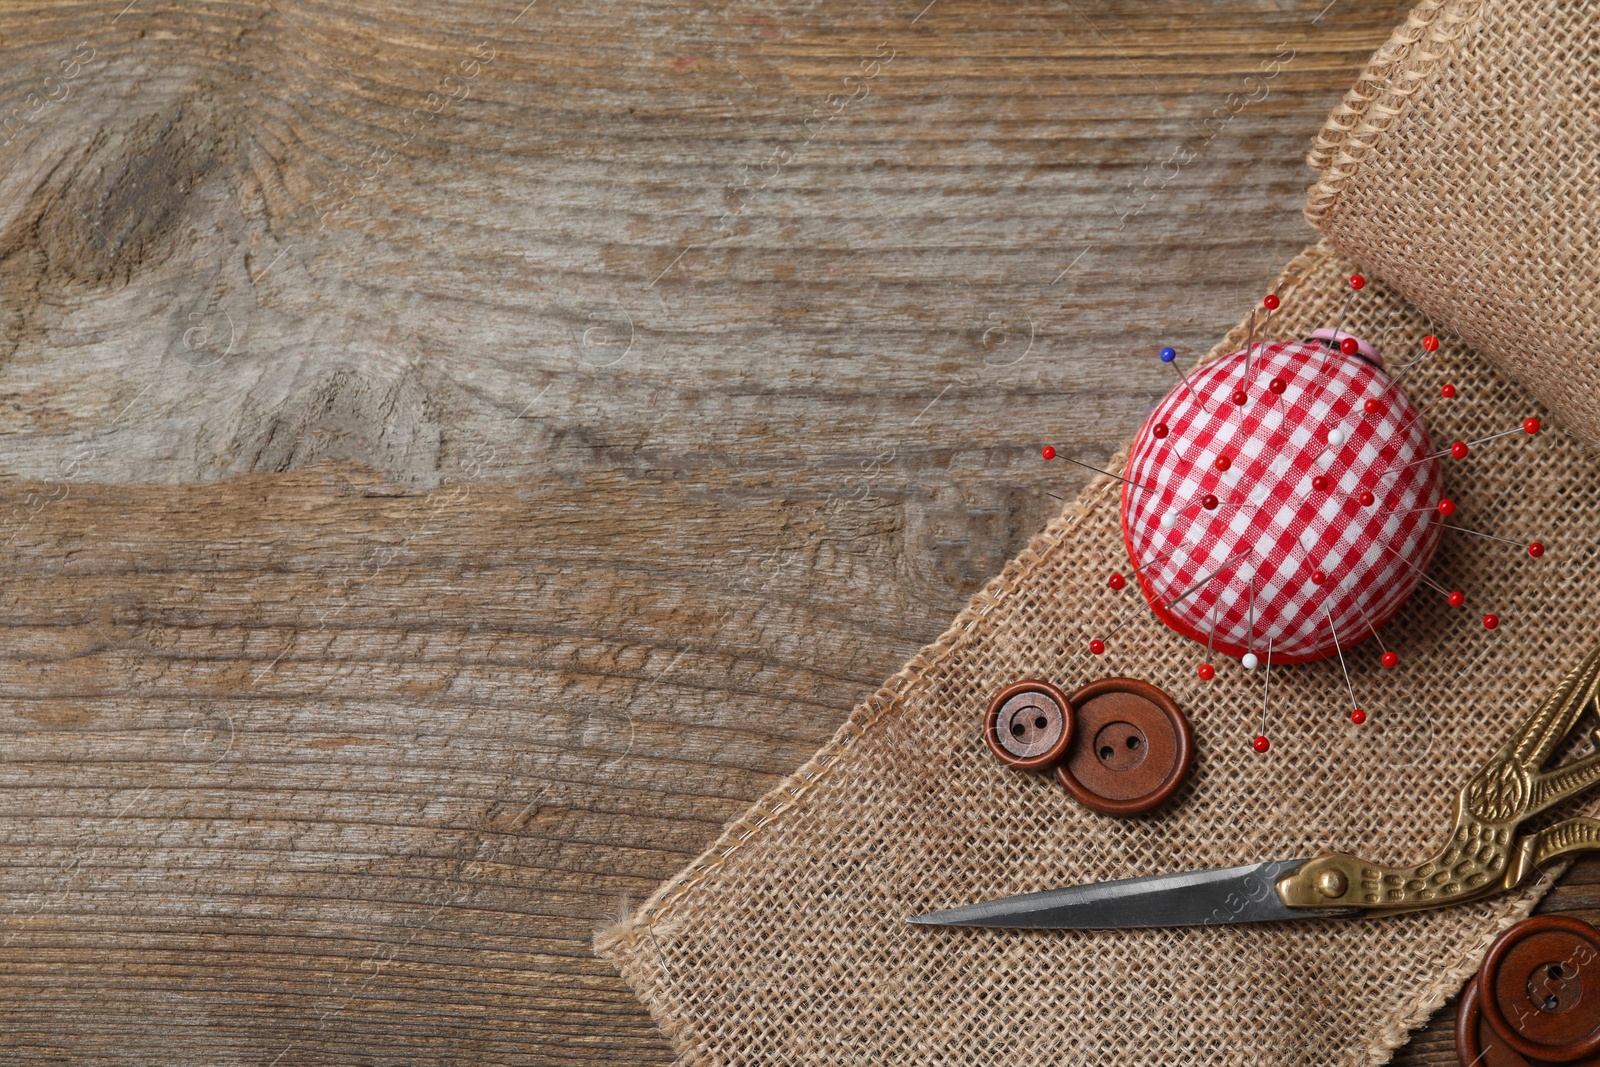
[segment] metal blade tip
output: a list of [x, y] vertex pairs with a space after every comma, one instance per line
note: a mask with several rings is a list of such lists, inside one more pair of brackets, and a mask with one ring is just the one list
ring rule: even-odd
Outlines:
[[1304, 919], [1350, 915], [1354, 909], [1289, 908], [1273, 890], [1278, 879], [1307, 862], [1302, 858], [1222, 868], [1144, 876], [1034, 892], [907, 917], [910, 924], [1017, 929], [1135, 929]]

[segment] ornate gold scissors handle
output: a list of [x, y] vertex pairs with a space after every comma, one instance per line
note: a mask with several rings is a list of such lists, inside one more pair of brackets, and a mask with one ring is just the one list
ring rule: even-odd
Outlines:
[[1600, 751], [1547, 771], [1544, 766], [1572, 731], [1585, 708], [1594, 705], [1600, 689], [1600, 649], [1596, 647], [1457, 795], [1455, 829], [1437, 856], [1411, 867], [1388, 867], [1342, 853], [1319, 855], [1277, 881], [1277, 895], [1290, 908], [1357, 907], [1373, 915], [1445, 906], [1517, 887], [1545, 862], [1566, 853], [1600, 848], [1600, 819], [1572, 817], [1535, 833], [1517, 835], [1520, 823], [1600, 782]]

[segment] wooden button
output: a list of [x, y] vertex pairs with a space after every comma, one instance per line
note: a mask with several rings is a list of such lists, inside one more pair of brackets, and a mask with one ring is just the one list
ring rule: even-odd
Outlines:
[[1073, 723], [1068, 700], [1059, 688], [1045, 681], [1025, 680], [1008, 685], [992, 699], [986, 715], [984, 736], [989, 749], [998, 759], [1012, 767], [1029, 770], [1047, 767], [1061, 757], [1072, 737]]
[[1474, 1067], [1544, 1067], [1540, 1063], [1520, 1055], [1498, 1036], [1482, 1014], [1478, 980], [1474, 978], [1466, 987], [1457, 1006], [1455, 1037], [1458, 1058], [1461, 1064], [1470, 1064]]
[[1073, 738], [1056, 770], [1059, 782], [1083, 805], [1102, 814], [1127, 815], [1145, 812], [1169, 798], [1180, 787], [1191, 765], [1193, 750], [1190, 726], [1178, 706], [1157, 686], [1133, 679], [1109, 678], [1090, 683], [1067, 697], [1074, 721]]
[[1490, 946], [1478, 976], [1480, 1010], [1486, 1023], [1505, 1044], [1527, 1059], [1568, 1064], [1600, 1055], [1600, 931], [1580, 920], [1549, 914], [1522, 921], [1505, 932]]

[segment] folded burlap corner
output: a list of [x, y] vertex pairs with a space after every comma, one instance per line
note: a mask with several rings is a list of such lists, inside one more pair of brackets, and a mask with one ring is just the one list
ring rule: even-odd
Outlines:
[[[1361, 728], [1349, 724], [1343, 678], [1335, 661], [1274, 670], [1270, 755], [1250, 751], [1261, 707], [1261, 676], [1228, 666], [1209, 684], [1194, 677], [1195, 647], [1140, 611], [1100, 658], [1084, 651], [1131, 603], [1102, 580], [1127, 565], [1119, 528], [1117, 483], [1100, 478], [972, 600], [948, 631], [865, 701], [824, 749], [725, 831], [709, 850], [596, 943], [639, 993], [685, 1062], [696, 1064], [1278, 1064], [1379, 1063], [1463, 983], [1496, 933], [1528, 912], [1557, 870], [1526, 889], [1478, 903], [1391, 919], [1152, 931], [1030, 932], [909, 927], [905, 915], [985, 898], [1095, 880], [1346, 850], [1393, 864], [1431, 856], [1450, 826], [1455, 791], [1596, 639], [1586, 610], [1600, 591], [1591, 533], [1600, 519], [1600, 472], [1555, 419], [1539, 438], [1503, 438], [1445, 473], [1463, 525], [1550, 547], [1542, 561], [1489, 539], [1447, 534], [1430, 570], [1440, 585], [1469, 592], [1469, 610], [1455, 611], [1424, 587], [1382, 633], [1402, 666], [1383, 671], [1372, 648], [1349, 657], [1355, 691], [1372, 718]], [[1139, 819], [1089, 813], [1045, 777], [1006, 770], [984, 748], [979, 719], [990, 695], [1012, 679], [1042, 675], [1069, 689], [1106, 674], [1138, 677], [1166, 688], [1191, 715], [1198, 751], [1192, 778], [1167, 806]], [[1439, 332], [1445, 343], [1405, 379], [1415, 396], [1455, 383], [1460, 397], [1428, 414], [1435, 438], [1474, 440], [1546, 411], [1443, 327], [1469, 332], [1461, 309], [1438, 302], [1423, 313], [1382, 281], [1371, 283], [1345, 321], [1390, 353], [1418, 353], [1424, 332]], [[1389, 139], [1404, 136], [1404, 115], [1459, 58], [1486, 46], [1476, 4], [1424, 3], [1379, 56], [1329, 129], [1357, 114], [1395, 113], [1324, 201], [1336, 238]], [[1338, 317], [1352, 263], [1325, 241], [1294, 260], [1279, 279], [1275, 335], [1299, 336]], [[1336, 154], [1353, 147], [1360, 120], [1323, 138]], [[1492, 633], [1477, 622], [1490, 609], [1505, 621]], [[1239, 326], [1213, 352], [1229, 351], [1244, 339]]]
[[1600, 57], [1600, 5], [1552, 0], [1424, 0], [1378, 52], [1316, 140], [1307, 162], [1322, 171], [1308, 198], [1306, 216], [1341, 252], [1350, 255], [1531, 391], [1590, 446], [1600, 445], [1600, 260], [1600, 91], [1593, 74]]

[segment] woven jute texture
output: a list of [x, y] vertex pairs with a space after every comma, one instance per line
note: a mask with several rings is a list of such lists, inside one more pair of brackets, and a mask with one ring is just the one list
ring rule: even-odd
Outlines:
[[1600, 90], [1593, 72], [1600, 61], [1600, 4], [1568, 0], [1430, 0], [1419, 5], [1372, 62], [1315, 142], [1309, 161], [1323, 173], [1308, 198], [1307, 217], [1344, 252], [1457, 333], [1468, 345], [1526, 384], [1568, 427], [1593, 446], [1600, 442], [1600, 179]]
[[[1496, 932], [1527, 913], [1555, 870], [1536, 887], [1473, 904], [1385, 920], [1144, 931], [1022, 932], [905, 926], [905, 915], [988, 898], [1096, 880], [1346, 850], [1383, 862], [1421, 861], [1443, 842], [1457, 789], [1596, 639], [1593, 611], [1600, 594], [1592, 531], [1600, 527], [1600, 474], [1575, 440], [1553, 424], [1538, 437], [1506, 436], [1445, 467], [1446, 491], [1459, 503], [1456, 524], [1550, 547], [1543, 560], [1489, 539], [1447, 531], [1429, 572], [1443, 588], [1465, 590], [1469, 606], [1456, 610], [1424, 586], [1380, 634], [1402, 665], [1385, 671], [1371, 641], [1347, 656], [1356, 694], [1372, 718], [1355, 728], [1337, 660], [1273, 670], [1269, 755], [1250, 751], [1261, 713], [1263, 677], [1226, 660], [1211, 684], [1194, 676], [1201, 649], [1157, 623], [1130, 588], [1112, 592], [1104, 576], [1128, 567], [1119, 531], [1117, 482], [1098, 480], [973, 599], [951, 628], [859, 707], [828, 746], [727, 830], [707, 852], [596, 944], [626, 975], [688, 1064], [1377, 1064], [1466, 980]], [[1043, 676], [1068, 690], [1107, 674], [1141, 678], [1165, 688], [1191, 715], [1198, 751], [1191, 779], [1166, 807], [1131, 820], [1096, 815], [1076, 804], [1048, 777], [1003, 768], [984, 747], [979, 721], [990, 695], [1013, 679]], [[1473, 440], [1545, 413], [1522, 391], [1450, 335], [1405, 378], [1414, 396], [1431, 397], [1450, 381], [1460, 394], [1427, 414], [1436, 440]], [[1274, 335], [1300, 336], [1337, 318], [1351, 266], [1323, 243], [1295, 259], [1280, 280]], [[1368, 284], [1346, 321], [1400, 361], [1419, 353], [1429, 319], [1381, 284]], [[1086, 645], [1132, 611], [1104, 657], [1089, 656]], [[1491, 609], [1505, 621], [1492, 633], [1480, 621]], [[1217, 351], [1243, 341], [1237, 327]]]

